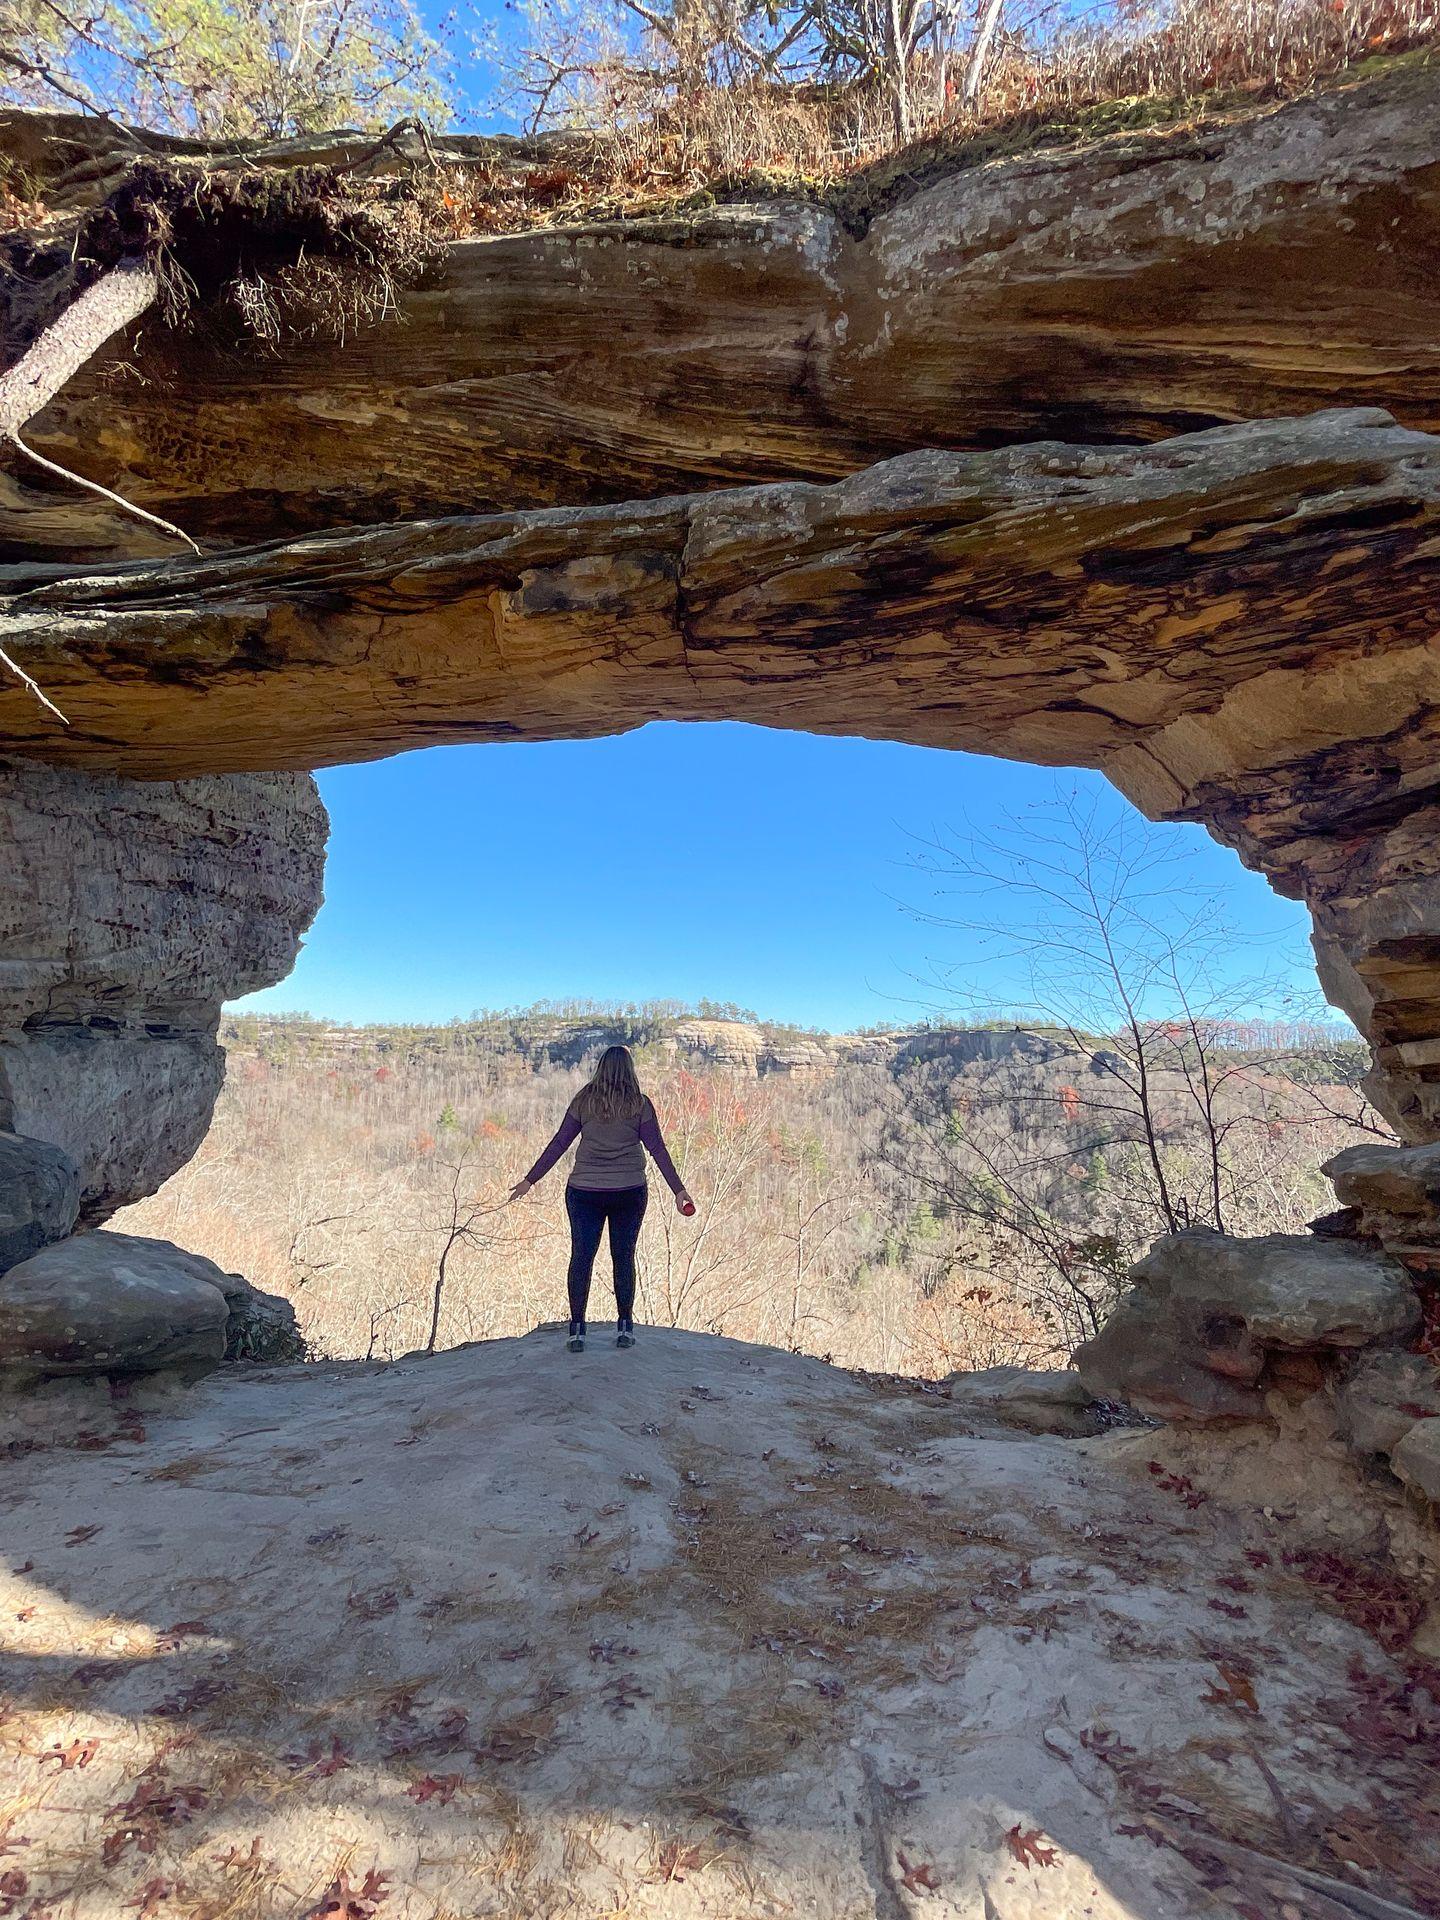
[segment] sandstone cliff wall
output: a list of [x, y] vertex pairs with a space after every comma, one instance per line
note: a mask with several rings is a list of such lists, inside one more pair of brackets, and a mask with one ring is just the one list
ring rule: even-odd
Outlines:
[[[401, 295], [399, 322], [331, 340], [300, 337], [247, 352], [205, 332], [152, 327], [67, 387], [31, 430], [41, 450], [204, 536], [249, 542], [312, 527], [650, 498], [770, 480], [829, 480], [915, 447], [989, 448], [1050, 438], [1095, 444], [1160, 440], [1218, 424], [1356, 405], [1382, 406], [1409, 426], [1440, 431], [1440, 370], [1429, 285], [1440, 229], [1440, 78], [1423, 67], [1385, 72], [1271, 108], [1193, 115], [1183, 122], [973, 163], [963, 153], [867, 182], [828, 203], [772, 200], [462, 241], [427, 282]], [[167, 551], [164, 539], [99, 502], [64, 494], [0, 458], [0, 497], [15, 545], [60, 557]], [[34, 177], [47, 144], [72, 167], [73, 198], [113, 175], [115, 135], [102, 124], [56, 115], [43, 143], [0, 120], [0, 141]], [[86, 147], [109, 147], [110, 167], [81, 165]]]
[[224, 1070], [216, 1035], [221, 1001], [283, 978], [320, 900], [326, 818], [312, 779], [292, 774], [217, 776], [173, 783], [144, 783], [0, 758], [0, 837], [7, 851], [0, 880], [0, 1129], [59, 1146], [80, 1169], [80, 1224], [95, 1225], [120, 1206], [153, 1190], [193, 1152], [206, 1129]]

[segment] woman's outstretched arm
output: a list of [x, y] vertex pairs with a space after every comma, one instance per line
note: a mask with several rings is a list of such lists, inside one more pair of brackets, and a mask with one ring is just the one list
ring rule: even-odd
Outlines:
[[639, 1131], [641, 1141], [651, 1155], [671, 1190], [682, 1213], [694, 1212], [694, 1204], [676, 1170], [663, 1138], [653, 1104], [648, 1097], [643, 1102]]
[[572, 1109], [567, 1109], [561, 1124], [528, 1173], [512, 1190], [510, 1199], [520, 1198], [545, 1176], [580, 1134], [580, 1124]]

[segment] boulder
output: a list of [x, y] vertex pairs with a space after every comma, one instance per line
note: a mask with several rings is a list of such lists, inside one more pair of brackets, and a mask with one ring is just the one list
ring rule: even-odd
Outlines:
[[1122, 1400], [1161, 1420], [1204, 1422], [1255, 1419], [1264, 1414], [1264, 1397], [1258, 1386], [1264, 1358], [1237, 1323], [1204, 1331], [1172, 1322], [1138, 1291], [1123, 1300], [1095, 1338], [1078, 1348], [1074, 1357], [1081, 1381], [1096, 1397]]
[[1440, 1369], [1428, 1356], [1397, 1350], [1379, 1350], [1365, 1354], [1336, 1397], [1342, 1434], [1359, 1453], [1389, 1456], [1419, 1419], [1440, 1417]]
[[1420, 1303], [1405, 1269], [1382, 1252], [1341, 1242], [1281, 1234], [1243, 1240], [1198, 1230], [1163, 1238], [1131, 1271], [1132, 1289], [1100, 1332], [1074, 1355], [1081, 1379], [1095, 1396], [1120, 1398], [1159, 1418], [1202, 1422], [1262, 1417], [1269, 1387], [1308, 1391], [1323, 1378], [1318, 1362], [1339, 1352], [1406, 1338], [1420, 1323]]
[[1346, 1149], [1325, 1162], [1322, 1170], [1330, 1179], [1343, 1206], [1361, 1208], [1362, 1218], [1377, 1213], [1409, 1221], [1419, 1218], [1433, 1218], [1440, 1226], [1440, 1141], [1421, 1146], [1395, 1147], [1367, 1143]]
[[218, 1366], [224, 1357], [229, 1309], [224, 1292], [227, 1276], [213, 1263], [163, 1241], [103, 1231], [75, 1235], [47, 1247], [0, 1277], [0, 1378], [14, 1385], [53, 1375], [170, 1372], [191, 1380]]
[[1405, 1483], [1413, 1487], [1429, 1502], [1440, 1504], [1440, 1420], [1417, 1421], [1397, 1446], [1391, 1457], [1392, 1468]]
[[227, 1362], [245, 1360], [272, 1365], [295, 1363], [306, 1358], [307, 1347], [290, 1301], [257, 1288], [238, 1274], [221, 1274], [221, 1283], [229, 1311], [226, 1332], [224, 1357]]
[[1102, 1424], [1092, 1395], [1074, 1370], [1028, 1370], [1018, 1366], [1000, 1365], [977, 1371], [951, 1373], [946, 1381], [954, 1405], [1031, 1433], [1087, 1437], [1102, 1431]]
[[1245, 1240], [1209, 1233], [1187, 1233], [1164, 1239], [1134, 1271], [1157, 1300], [1233, 1313], [1243, 1321], [1252, 1340], [1289, 1348], [1350, 1348], [1407, 1337], [1420, 1323], [1419, 1300], [1403, 1267], [1380, 1252], [1303, 1236], [1278, 1234]]
[[0, 1132], [0, 1274], [24, 1261], [51, 1242], [64, 1238], [74, 1226], [79, 1206], [79, 1173], [72, 1159], [58, 1146], [9, 1132]]

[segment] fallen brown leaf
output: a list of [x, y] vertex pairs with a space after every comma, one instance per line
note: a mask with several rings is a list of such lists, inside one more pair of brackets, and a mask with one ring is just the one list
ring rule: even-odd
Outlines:
[[683, 1883], [686, 1873], [698, 1870], [702, 1865], [702, 1850], [697, 1846], [688, 1846], [680, 1840], [671, 1838], [662, 1848], [657, 1860], [657, 1877], [664, 1883], [678, 1882]]
[[442, 1806], [449, 1805], [459, 1787], [463, 1784], [463, 1776], [459, 1773], [451, 1773], [439, 1776], [427, 1774], [407, 1788], [408, 1797], [421, 1805], [435, 1799]]
[[1033, 1866], [1051, 1867], [1059, 1858], [1057, 1849], [1043, 1844], [1040, 1829], [1024, 1830], [1022, 1824], [1018, 1823], [1006, 1833], [1006, 1845], [1015, 1859], [1029, 1868]]
[[370, 1920], [388, 1897], [387, 1876], [371, 1868], [358, 1888], [351, 1885], [348, 1872], [341, 1870], [317, 1903], [303, 1915], [303, 1920]]
[[923, 1862], [911, 1862], [903, 1852], [897, 1852], [897, 1862], [900, 1869], [902, 1885], [912, 1893], [937, 1892], [943, 1883], [932, 1864]]
[[1239, 1667], [1227, 1662], [1217, 1662], [1217, 1671], [1220, 1677], [1220, 1684], [1211, 1686], [1203, 1696], [1203, 1703], [1222, 1705], [1236, 1710], [1258, 1715], [1260, 1711], [1251, 1679]]
[[350, 1767], [351, 1761], [348, 1750], [342, 1744], [337, 1736], [332, 1736], [329, 1753], [325, 1751], [322, 1742], [315, 1742], [303, 1753], [294, 1753], [284, 1756], [286, 1763], [296, 1772], [315, 1779], [328, 1778]]

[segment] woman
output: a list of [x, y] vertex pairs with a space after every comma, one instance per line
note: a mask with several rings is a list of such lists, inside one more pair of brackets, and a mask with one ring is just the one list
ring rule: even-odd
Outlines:
[[602, 1054], [593, 1077], [570, 1104], [561, 1125], [526, 1176], [512, 1189], [510, 1200], [520, 1199], [539, 1182], [578, 1136], [580, 1143], [565, 1191], [572, 1241], [568, 1278], [570, 1323], [567, 1349], [574, 1353], [584, 1352], [586, 1310], [593, 1265], [604, 1224], [608, 1221], [618, 1319], [616, 1346], [627, 1349], [635, 1345], [632, 1317], [635, 1286], [635, 1250], [648, 1198], [644, 1153], [647, 1148], [674, 1194], [678, 1212], [691, 1216], [696, 1208], [677, 1173], [661, 1135], [653, 1103], [641, 1092], [631, 1055], [624, 1046], [612, 1046]]

